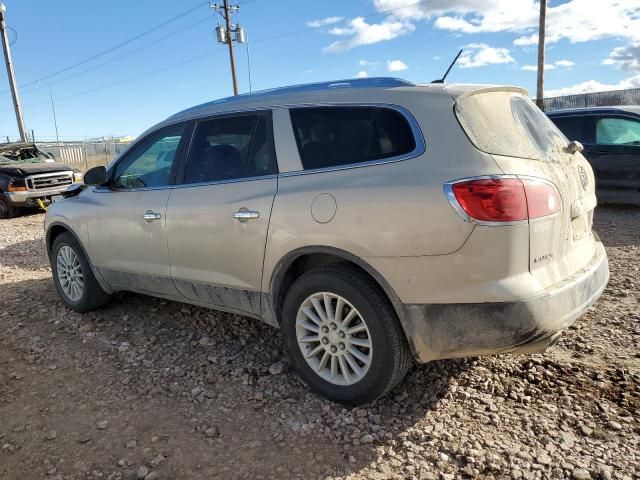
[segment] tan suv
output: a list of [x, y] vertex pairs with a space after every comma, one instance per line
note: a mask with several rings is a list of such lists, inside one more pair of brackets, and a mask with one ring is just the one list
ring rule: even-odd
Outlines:
[[105, 305], [114, 291], [128, 290], [255, 317], [281, 329], [292, 365], [313, 389], [332, 400], [349, 404], [367, 403], [385, 394], [403, 378], [413, 359], [420, 361], [511, 352], [542, 352], [598, 298], [608, 281], [608, 263], [603, 246], [591, 229], [595, 201], [593, 172], [574, 141], [570, 143], [519, 88], [415, 84], [397, 79], [375, 78], [296, 86], [219, 100], [180, 112], [147, 131], [106, 169], [100, 166], [85, 173], [87, 188], [74, 190], [52, 205], [46, 216], [47, 245], [56, 287], [65, 304], [80, 313]]

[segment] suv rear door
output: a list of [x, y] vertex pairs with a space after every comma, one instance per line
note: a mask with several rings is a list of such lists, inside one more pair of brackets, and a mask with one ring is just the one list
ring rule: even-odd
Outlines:
[[193, 136], [188, 156], [178, 176], [179, 184], [172, 190], [167, 209], [167, 227], [172, 277], [177, 288], [186, 298], [235, 312], [258, 315], [260, 311], [260, 295], [266, 237], [273, 202], [277, 189], [276, 165], [270, 112], [264, 111], [219, 116], [198, 121]]
[[611, 201], [640, 200], [640, 119], [618, 115], [599, 115], [590, 117], [592, 132], [592, 141], [587, 142], [585, 146], [585, 154], [594, 168], [601, 199]]

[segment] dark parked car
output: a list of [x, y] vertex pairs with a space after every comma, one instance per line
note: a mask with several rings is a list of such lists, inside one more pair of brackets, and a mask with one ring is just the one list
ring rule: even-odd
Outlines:
[[623, 203], [640, 205], [640, 106], [619, 106], [615, 107], [595, 107], [556, 111], [547, 114], [569, 140], [577, 140], [584, 145], [583, 154], [591, 164], [595, 174], [598, 199], [603, 202]]
[[41, 151], [32, 143], [7, 143], [0, 145], [0, 219], [11, 218], [19, 214], [21, 209], [34, 207], [40, 204], [49, 204], [52, 196], [60, 194], [72, 184], [81, 180], [83, 176], [79, 170], [61, 163], [56, 163], [51, 155]]

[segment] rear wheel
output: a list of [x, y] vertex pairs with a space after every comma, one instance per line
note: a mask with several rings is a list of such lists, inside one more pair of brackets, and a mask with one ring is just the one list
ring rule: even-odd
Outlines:
[[70, 308], [78, 312], [87, 312], [105, 305], [110, 301], [111, 296], [101, 288], [93, 273], [83, 250], [75, 238], [69, 233], [61, 233], [53, 242], [50, 259], [55, 287], [64, 303]]
[[408, 346], [396, 315], [387, 298], [377, 285], [367, 276], [351, 266], [337, 264], [313, 270], [304, 274], [292, 285], [285, 298], [282, 315], [282, 334], [293, 365], [300, 375], [314, 390], [331, 400], [351, 405], [366, 404], [384, 395], [404, 377], [412, 361]]
[[7, 219], [14, 218], [19, 213], [19, 209], [13, 206], [3, 194], [0, 194], [0, 219]]

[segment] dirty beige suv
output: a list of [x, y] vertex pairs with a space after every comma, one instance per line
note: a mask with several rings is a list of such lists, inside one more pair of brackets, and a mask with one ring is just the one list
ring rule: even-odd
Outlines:
[[488, 354], [542, 352], [598, 298], [608, 281], [608, 264], [603, 246], [591, 229], [595, 201], [593, 173], [576, 142], [569, 142], [519, 88], [416, 84], [397, 79], [375, 78], [296, 86], [214, 101], [180, 112], [150, 129], [107, 167], [94, 168], [85, 174], [86, 189], [77, 188], [52, 205], [46, 216], [46, 240], [56, 288], [65, 305], [82, 313], [105, 305], [116, 291], [127, 290], [254, 317], [280, 328], [293, 366], [313, 389], [338, 403], [363, 404], [383, 395], [400, 382], [412, 362]]

